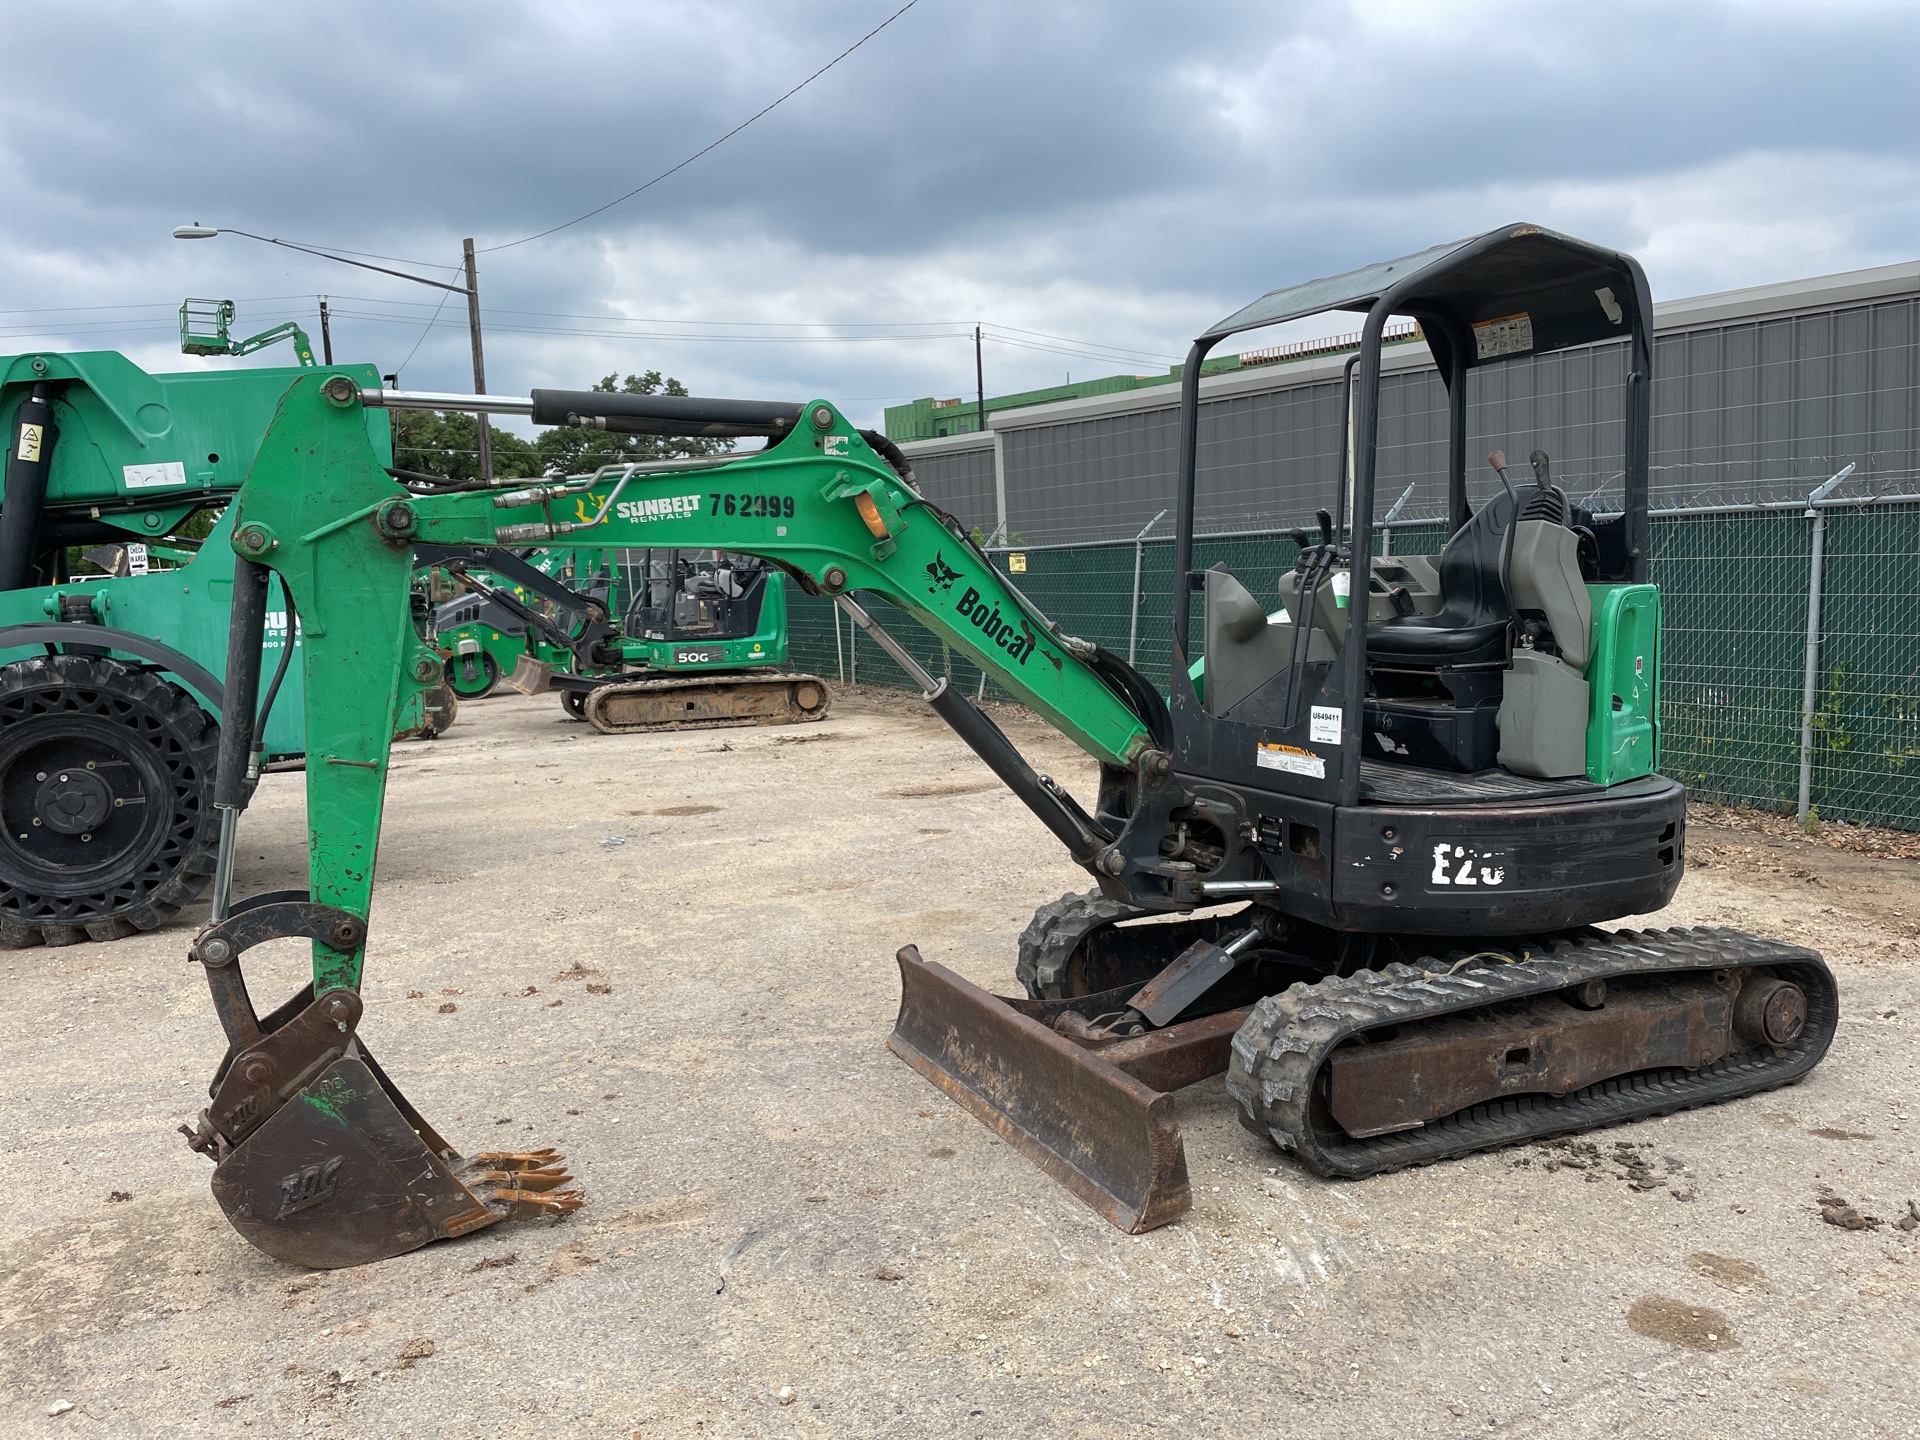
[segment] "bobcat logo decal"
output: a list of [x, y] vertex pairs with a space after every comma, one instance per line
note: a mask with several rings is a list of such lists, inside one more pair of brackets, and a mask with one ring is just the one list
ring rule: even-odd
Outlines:
[[929, 593], [949, 591], [955, 582], [961, 578], [960, 572], [947, 565], [941, 552], [936, 551], [936, 558], [925, 567], [930, 579]]

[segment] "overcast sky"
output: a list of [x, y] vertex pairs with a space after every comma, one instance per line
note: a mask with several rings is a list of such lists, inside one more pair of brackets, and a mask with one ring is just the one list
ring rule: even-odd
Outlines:
[[[585, 386], [607, 371], [667, 370], [697, 393], [778, 399], [830, 396], [864, 419], [915, 395], [972, 393], [972, 324], [985, 322], [988, 393], [1164, 367], [1195, 333], [1262, 291], [1526, 218], [1637, 253], [1659, 299], [1920, 258], [1919, 5], [1841, 0], [1542, 4], [1535, 0], [1187, 0], [921, 0], [860, 50], [729, 142], [643, 194], [560, 234], [480, 256], [490, 390]], [[181, 369], [173, 314], [184, 295], [235, 298], [240, 334], [313, 313], [316, 293], [333, 295], [335, 356], [400, 370], [408, 389], [471, 389], [463, 300], [452, 298], [429, 329], [436, 291], [233, 237], [177, 243], [170, 229], [189, 220], [392, 257], [450, 279], [463, 235], [496, 247], [582, 214], [685, 159], [804, 78], [893, 12], [903, 0], [277, 5], [143, 3], [10, 8], [8, 82], [0, 90], [0, 349], [121, 348], [150, 369]]]

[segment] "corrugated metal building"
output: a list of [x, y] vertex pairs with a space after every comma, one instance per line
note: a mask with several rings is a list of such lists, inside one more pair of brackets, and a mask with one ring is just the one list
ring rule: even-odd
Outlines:
[[[1657, 304], [1654, 507], [1666, 509], [1792, 501], [1850, 461], [1860, 467], [1849, 494], [1876, 495], [1919, 488], [1920, 262]], [[1131, 538], [1172, 500], [1177, 437], [1176, 384], [991, 414], [990, 433], [906, 445], [928, 494], [985, 533], [1001, 530], [1027, 546]], [[1331, 501], [1340, 466], [1339, 356], [1327, 356], [1204, 380], [1199, 529], [1214, 533], [1285, 529]], [[1553, 455], [1556, 478], [1592, 509], [1618, 503], [1624, 349], [1610, 344], [1472, 372], [1474, 445], [1524, 455], [1537, 446]], [[1383, 508], [1413, 485], [1404, 519], [1444, 514], [1444, 415], [1442, 388], [1423, 344], [1386, 352], [1379, 496]]]
[[[1812, 803], [1823, 816], [1920, 829], [1920, 395], [1920, 262], [1657, 305], [1650, 569], [1664, 596], [1662, 767], [1703, 797], [1792, 811], [1798, 789], [1813, 525], [1803, 514], [1808, 493], [1849, 463], [1858, 467], [1826, 512], [1824, 582], [1811, 726]], [[1172, 550], [1167, 520], [1138, 545], [1135, 536], [1173, 502], [1177, 437], [1175, 385], [992, 414], [990, 433], [906, 445], [927, 495], [1021, 558], [1020, 586], [1063, 627], [1131, 658], [1157, 683], [1169, 683]], [[1226, 561], [1257, 594], [1268, 594], [1297, 554], [1284, 532], [1332, 501], [1340, 468], [1339, 357], [1330, 355], [1204, 379], [1197, 566]], [[1599, 511], [1619, 503], [1622, 352], [1604, 345], [1473, 373], [1473, 445], [1521, 456], [1543, 447], [1568, 493]], [[1431, 552], [1444, 540], [1444, 418], [1439, 380], [1420, 344], [1386, 352], [1379, 509], [1383, 512], [1411, 485], [1394, 549]], [[866, 680], [904, 682], [889, 661], [841, 634], [828, 604], [800, 596], [791, 621], [796, 662]], [[971, 688], [980, 679], [969, 663], [882, 606], [925, 662]], [[1498, 482], [1481, 468], [1476, 496]]]

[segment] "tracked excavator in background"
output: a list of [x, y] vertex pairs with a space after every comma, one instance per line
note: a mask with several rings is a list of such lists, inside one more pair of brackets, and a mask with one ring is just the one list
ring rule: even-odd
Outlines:
[[520, 555], [510, 576], [451, 558], [440, 571], [464, 593], [435, 607], [435, 641], [448, 650], [447, 682], [463, 698], [479, 698], [503, 682], [524, 694], [557, 692], [567, 713], [606, 734], [814, 721], [826, 717], [831, 701], [824, 680], [784, 670], [788, 654], [784, 577], [760, 558], [707, 550], [653, 549], [600, 550], [560, 547]]
[[[368, 407], [449, 404], [314, 374], [292, 383], [235, 507], [233, 613], [218, 806], [238, 808], [270, 576], [287, 585], [306, 618], [307, 802], [313, 837], [310, 895], [237, 903], [194, 941], [231, 1044], [191, 1143], [215, 1161], [214, 1194], [239, 1233], [268, 1253], [309, 1267], [364, 1263], [501, 1221], [561, 1213], [581, 1202], [553, 1151], [461, 1155], [413, 1110], [365, 1048], [360, 990], [392, 717], [438, 670], [415, 674], [407, 597], [416, 546], [578, 545], [717, 548], [765, 557], [805, 591], [829, 596], [924, 686], [926, 699], [1090, 875], [1098, 890], [1043, 908], [1021, 940], [1022, 998], [996, 998], [906, 946], [894, 1050], [1113, 1222], [1134, 1232], [1175, 1220], [1191, 1203], [1172, 1090], [1222, 1072], [1248, 1126], [1318, 1174], [1354, 1177], [1750, 1094], [1802, 1077], [1825, 1053], [1838, 1017], [1832, 976], [1814, 951], [1717, 928], [1605, 932], [1599, 923], [1660, 909], [1684, 868], [1684, 792], [1657, 771], [1658, 595], [1646, 581], [1651, 309], [1644, 275], [1630, 257], [1526, 224], [1264, 296], [1201, 335], [1183, 372], [1171, 701], [1123, 661], [1050, 623], [915, 485], [909, 466], [824, 401], [784, 404], [540, 390], [525, 402], [471, 396], [455, 408], [514, 407], [540, 421], [645, 433], [764, 436], [767, 448], [717, 464], [454, 494], [412, 495], [388, 477], [368, 441]], [[1202, 359], [1229, 335], [1331, 310], [1365, 315], [1353, 380], [1352, 482], [1300, 547], [1273, 611], [1225, 569], [1193, 570]], [[1609, 341], [1624, 349], [1624, 514], [1602, 519], [1569, 503], [1544, 457], [1471, 510], [1467, 484], [1468, 384], [1477, 368]], [[1448, 393], [1451, 537], [1435, 557], [1373, 557], [1383, 329], [1390, 315], [1418, 320]], [[963, 652], [1100, 765], [1090, 806], [1035, 770], [968, 698], [924, 671], [854, 598], [879, 594]], [[244, 951], [280, 935], [312, 940], [312, 983], [267, 1016], [255, 1013], [240, 970]]]

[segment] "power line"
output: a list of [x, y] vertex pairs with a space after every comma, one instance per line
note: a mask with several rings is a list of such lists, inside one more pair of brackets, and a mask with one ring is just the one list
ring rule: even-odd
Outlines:
[[[443, 292], [437, 306], [401, 364], [395, 367], [394, 374], [400, 373], [411, 360], [435, 325], [447, 299], [451, 292]], [[476, 359], [476, 370], [479, 363]]]
[[530, 243], [584, 222], [634, 197], [683, 169], [732, 138], [815, 81], [870, 40], [917, 4], [918, 0], [908, 1], [859, 39], [789, 90], [708, 145], [641, 185], [579, 216], [531, 235], [498, 245], [485, 247], [477, 253], [492, 253]]

